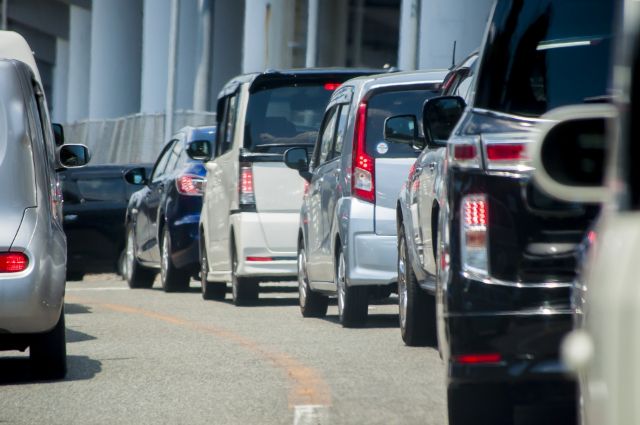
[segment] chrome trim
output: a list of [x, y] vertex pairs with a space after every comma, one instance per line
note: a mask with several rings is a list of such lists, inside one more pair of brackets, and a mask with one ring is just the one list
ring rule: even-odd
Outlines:
[[549, 122], [552, 120], [540, 118], [534, 117], [527, 117], [520, 115], [511, 114], [498, 111], [490, 110], [476, 107], [472, 107], [471, 111], [481, 114], [501, 118], [506, 118], [534, 125], [537, 123], [545, 122]]
[[460, 317], [484, 317], [507, 316], [542, 316], [565, 315], [571, 315], [575, 312], [569, 308], [565, 309], [541, 308], [536, 309], [505, 311], [495, 311], [472, 313], [444, 313], [443, 317], [447, 318]]
[[530, 283], [520, 282], [514, 282], [502, 280], [490, 277], [482, 276], [476, 273], [464, 271], [460, 273], [464, 278], [476, 281], [490, 285], [502, 286], [520, 288], [547, 288], [551, 289], [556, 288], [569, 288], [573, 286], [573, 282], [534, 282]]

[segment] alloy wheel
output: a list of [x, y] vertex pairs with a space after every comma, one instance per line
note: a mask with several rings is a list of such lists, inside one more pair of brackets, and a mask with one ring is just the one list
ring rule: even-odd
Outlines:
[[339, 315], [342, 316], [344, 311], [346, 296], [345, 268], [345, 264], [344, 255], [340, 251], [337, 272], [337, 279], [338, 301], [338, 305]]
[[126, 250], [125, 271], [125, 278], [129, 280], [132, 278], [131, 274], [133, 270], [135, 258], [134, 251], [134, 233], [133, 229], [129, 229], [127, 236]]
[[399, 307], [399, 312], [400, 324], [402, 329], [406, 328], [408, 295], [406, 271], [407, 264], [406, 263], [406, 244], [403, 236], [400, 240], [400, 246], [398, 258], [398, 285]]
[[169, 265], [169, 246], [170, 242], [168, 232], [165, 231], [162, 239], [161, 262], [161, 279], [164, 286], [166, 283], [167, 273]]
[[298, 277], [299, 297], [299, 301], [301, 308], [306, 306], [308, 286], [308, 279], [306, 267], [306, 257], [304, 249], [300, 249], [298, 256]]

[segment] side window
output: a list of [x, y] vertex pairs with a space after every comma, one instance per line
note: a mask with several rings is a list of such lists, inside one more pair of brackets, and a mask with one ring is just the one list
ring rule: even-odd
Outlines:
[[167, 162], [166, 171], [165, 173], [169, 173], [175, 170], [178, 160], [183, 150], [183, 144], [182, 140], [176, 140], [173, 147], [171, 155]]
[[328, 111], [319, 136], [320, 145], [319, 146], [319, 155], [317, 164], [321, 165], [329, 159], [335, 134], [336, 122], [338, 115], [337, 111], [338, 107], [337, 106]]
[[221, 122], [221, 130], [218, 134], [218, 155], [221, 155], [230, 150], [232, 146], [235, 132], [235, 125], [237, 109], [237, 103], [238, 95], [234, 94], [224, 99], [224, 114], [223, 119]]
[[151, 177], [151, 181], [154, 182], [158, 181], [164, 174], [166, 167], [167, 163], [172, 152], [172, 148], [175, 141], [174, 140], [168, 144], [162, 152], [157, 161], [154, 167]]
[[332, 157], [333, 158], [340, 156], [342, 152], [342, 148], [344, 143], [345, 133], [347, 125], [349, 114], [349, 104], [345, 104], [341, 106], [340, 111], [338, 115], [338, 121], [336, 135], [336, 139]]

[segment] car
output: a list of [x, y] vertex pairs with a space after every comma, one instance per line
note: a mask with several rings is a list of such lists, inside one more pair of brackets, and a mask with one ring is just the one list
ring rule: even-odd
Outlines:
[[37, 378], [58, 379], [65, 377], [67, 368], [64, 306], [66, 254], [66, 243], [62, 222], [62, 201], [57, 172], [67, 167], [78, 167], [87, 163], [89, 156], [88, 149], [82, 145], [56, 145], [42, 84], [31, 49], [23, 37], [13, 32], [1, 31], [0, 36], [0, 116], [2, 123], [0, 174], [3, 181], [13, 183], [3, 185], [2, 194], [0, 247], [0, 350], [24, 350], [28, 347], [31, 362]]
[[124, 177], [127, 182], [142, 188], [133, 194], [129, 201], [125, 215], [126, 243], [126, 279], [130, 288], [151, 288], [159, 269], [161, 286], [165, 292], [184, 291], [188, 290], [192, 276], [197, 278], [200, 270], [199, 237], [198, 231], [205, 180], [205, 171], [202, 161], [191, 159], [187, 152], [194, 143], [201, 141], [211, 142], [215, 141], [216, 129], [213, 125], [205, 127], [185, 127], [178, 131], [164, 147], [158, 157], [150, 174], [142, 167], [134, 168], [125, 173]]
[[151, 170], [151, 164], [131, 164], [127, 165], [93, 165], [85, 167], [65, 170], [59, 173], [63, 197], [63, 221], [67, 244], [67, 280], [82, 280], [85, 273], [105, 273], [120, 272], [122, 260], [124, 256], [125, 240], [124, 220], [129, 197], [140, 187], [126, 182], [122, 176], [132, 168], [144, 167], [149, 174]]
[[218, 96], [217, 115], [218, 136], [215, 158], [206, 162], [207, 184], [201, 219], [202, 265], [203, 287], [209, 283], [218, 286], [231, 282], [233, 303], [238, 305], [255, 303], [259, 296], [259, 281], [292, 280], [297, 277], [297, 234], [299, 213], [305, 181], [283, 164], [283, 154], [286, 149], [297, 146], [312, 149], [326, 104], [334, 90], [345, 81], [357, 76], [376, 73], [381, 70], [335, 69], [310, 68], [306, 69], [272, 70], [235, 77], [224, 86]]
[[[397, 280], [395, 199], [409, 170], [421, 149], [396, 137], [390, 117], [394, 115], [417, 114], [426, 99], [437, 96], [447, 71], [439, 70], [376, 75], [357, 78], [345, 82], [332, 96], [327, 106], [311, 161], [306, 162], [306, 148], [291, 148], [285, 154], [285, 163], [309, 181], [300, 212], [297, 249], [299, 297], [302, 316], [323, 317], [327, 313], [328, 296], [337, 295], [340, 323], [346, 327], [359, 326], [366, 322], [370, 295], [390, 293]], [[411, 131], [418, 134], [418, 126], [408, 122]]]
[[[431, 235], [437, 234], [439, 209], [444, 203], [443, 195], [444, 167], [446, 152], [446, 140], [438, 140], [431, 137], [426, 141], [423, 136], [413, 142], [420, 148], [424, 148], [412, 167], [399, 193], [396, 206], [397, 240], [397, 258], [400, 330], [403, 341], [410, 346], [437, 345], [435, 301], [437, 267], [435, 253], [436, 238]], [[445, 77], [442, 87], [442, 96], [463, 95], [465, 100], [469, 100], [479, 52], [473, 52], [457, 66]], [[416, 126], [423, 114], [422, 110], [404, 117], [407, 125]], [[413, 139], [411, 132], [405, 136]]]
[[575, 251], [599, 211], [599, 205], [556, 201], [538, 190], [531, 180], [532, 166], [526, 152], [544, 113], [557, 107], [576, 103], [600, 101], [608, 95], [614, 4], [608, 0], [569, 1], [563, 0], [515, 1], [498, 0], [490, 18], [478, 62], [475, 84], [469, 105], [461, 97], [447, 96], [430, 99], [423, 110], [425, 136], [434, 140], [447, 140], [442, 199], [433, 221], [421, 220], [422, 248], [426, 259], [432, 248], [436, 251], [429, 260], [436, 265], [436, 333], [439, 350], [446, 364], [447, 404], [450, 424], [491, 423], [510, 423], [517, 407], [551, 400], [563, 406], [566, 416], [575, 413], [575, 383], [558, 357], [560, 342], [572, 326], [570, 291], [576, 275]]

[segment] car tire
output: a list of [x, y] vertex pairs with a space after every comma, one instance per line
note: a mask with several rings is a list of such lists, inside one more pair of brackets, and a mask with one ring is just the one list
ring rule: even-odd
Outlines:
[[497, 384], [493, 385], [467, 384], [463, 385], [450, 386], [447, 390], [447, 405], [449, 420], [449, 425], [472, 425], [481, 424], [502, 425], [513, 424], [513, 410], [505, 387]]
[[127, 272], [127, 266], [126, 247], [121, 253], [118, 259], [117, 264], [117, 272], [120, 277], [124, 280], [126, 280]]
[[437, 334], [435, 304], [435, 298], [423, 290], [419, 286], [408, 255], [408, 250], [404, 228], [401, 224], [399, 231], [398, 242], [398, 283], [399, 317], [401, 336], [407, 346], [437, 346]]
[[128, 285], [131, 289], [148, 289], [152, 287], [157, 273], [155, 270], [143, 266], [138, 263], [135, 249], [134, 234], [133, 226], [129, 226], [127, 231], [126, 250], [126, 260], [127, 264], [125, 268], [126, 272], [126, 278]]
[[369, 294], [368, 287], [364, 286], [349, 286], [346, 277], [346, 263], [343, 251], [339, 250], [337, 257], [337, 263], [335, 266], [335, 271], [336, 284], [338, 295], [338, 306], [339, 320], [343, 327], [360, 327], [366, 322], [368, 314], [368, 300]]
[[299, 298], [299, 302], [301, 313], [303, 317], [312, 317], [321, 318], [326, 316], [328, 307], [329, 297], [314, 291], [310, 288], [307, 271], [306, 254], [304, 247], [300, 247], [298, 251], [298, 276]]
[[169, 292], [188, 291], [191, 275], [187, 271], [176, 268], [172, 261], [172, 249], [171, 238], [168, 226], [165, 224], [162, 236], [160, 253], [161, 255], [161, 286], [165, 292]]
[[222, 282], [209, 282], [207, 279], [209, 269], [207, 255], [205, 245], [204, 236], [201, 235], [200, 240], [200, 262], [201, 264], [200, 277], [202, 293], [202, 298], [205, 300], [224, 300], [226, 295], [226, 283]]
[[237, 272], [238, 264], [236, 250], [233, 244], [231, 250], [232, 262], [231, 282], [232, 290], [232, 296], [233, 304], [237, 306], [243, 306], [255, 304], [259, 297], [259, 285], [257, 281], [251, 278], [237, 276]]
[[36, 335], [30, 345], [29, 351], [30, 359], [33, 369], [37, 377], [43, 379], [61, 379], [65, 377], [67, 370], [66, 341], [65, 328], [65, 317], [63, 308], [57, 323], [51, 331]]

